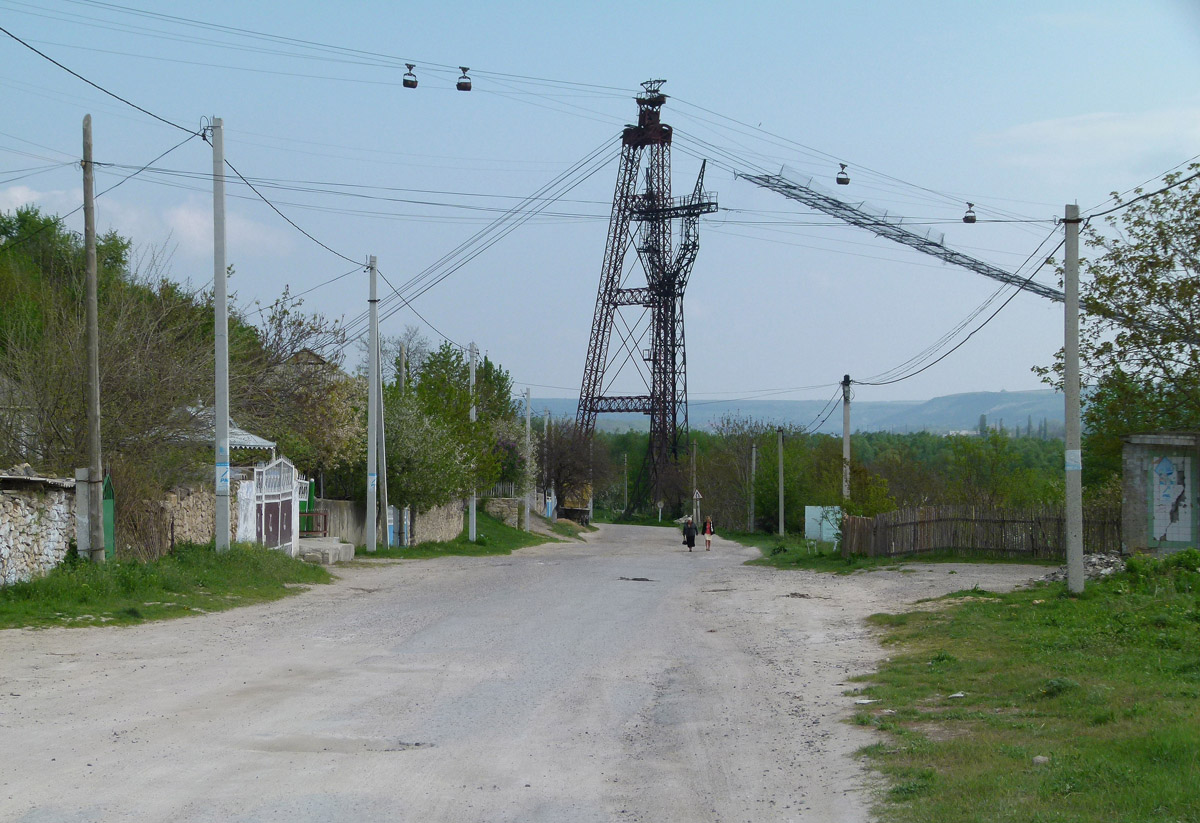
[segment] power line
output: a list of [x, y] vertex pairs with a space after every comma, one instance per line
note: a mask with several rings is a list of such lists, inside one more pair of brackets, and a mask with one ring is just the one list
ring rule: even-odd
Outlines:
[[171, 121], [152, 112], [105, 88], [74, 71], [20, 38], [0, 25], [0, 31], [22, 45], [71, 75], [109, 96], [167, 125], [190, 134], [197, 134], [194, 131]]
[[1145, 193], [1103, 211], [1095, 212], [1087, 215], [1087, 219], [1107, 215], [1128, 207], [1133, 204], [1140, 201], [1166, 192], [1200, 177], [1200, 171], [1188, 176], [1180, 179], [1170, 184], [1151, 192]]
[[268, 199], [251, 183], [226, 159], [224, 164], [267, 205], [294, 228], [313, 242], [338, 257], [350, 263], [358, 263], [355, 260], [337, 251], [324, 243], [302, 228], [286, 215], [273, 203]]
[[[98, 198], [112, 191], [134, 177], [145, 171], [156, 162], [184, 145], [194, 138], [200, 135], [196, 133], [189, 133], [185, 139], [165, 151], [146, 164], [124, 177], [116, 183], [95, 195]], [[0, 251], [7, 251], [14, 249], [44, 232], [52, 226], [59, 225], [66, 219], [83, 209], [83, 204], [80, 205], [63, 215], [58, 216], [35, 231], [21, 238], [17, 238], [0, 246]]]

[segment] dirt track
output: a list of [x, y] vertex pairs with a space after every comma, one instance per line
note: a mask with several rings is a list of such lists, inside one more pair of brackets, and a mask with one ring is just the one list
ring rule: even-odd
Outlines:
[[340, 581], [277, 603], [139, 627], [0, 632], [0, 819], [32, 823], [76, 821], [607, 821], [801, 821], [850, 823], [867, 820], [869, 778], [852, 754], [871, 734], [843, 722], [853, 705], [845, 678], [870, 671], [882, 653], [861, 618], [920, 598], [971, 587], [1008, 589], [1044, 572], [1029, 566], [940, 565], [841, 577], [742, 566], [758, 552], [717, 539], [712, 552], [687, 552], [667, 529], [605, 526], [585, 544], [541, 546], [499, 558], [451, 558], [339, 570]]

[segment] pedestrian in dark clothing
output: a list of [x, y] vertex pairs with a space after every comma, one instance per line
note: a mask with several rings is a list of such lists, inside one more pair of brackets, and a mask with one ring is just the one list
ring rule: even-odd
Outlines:
[[684, 542], [688, 547], [689, 552], [693, 550], [697, 534], [697, 530], [691, 518], [688, 517], [684, 526], [683, 532], [684, 536]]

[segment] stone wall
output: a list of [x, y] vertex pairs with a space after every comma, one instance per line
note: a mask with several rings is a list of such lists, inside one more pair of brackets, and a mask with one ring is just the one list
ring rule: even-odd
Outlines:
[[[169, 492], [163, 500], [154, 502], [144, 501], [140, 514], [144, 541], [159, 544], [155, 547], [159, 553], [165, 553], [177, 543], [190, 543], [203, 544], [215, 540], [215, 489], [207, 487], [196, 489], [179, 487]], [[239, 517], [236, 484], [231, 484], [230, 507], [231, 541], [237, 539], [237, 526]]]
[[5, 477], [0, 483], [0, 584], [6, 585], [48, 573], [66, 557], [75, 529], [73, 481], [49, 480], [32, 478], [23, 481]]
[[484, 510], [490, 515], [502, 521], [507, 525], [514, 528], [520, 528], [521, 511], [525, 501], [521, 498], [488, 498], [484, 504]]
[[426, 512], [413, 514], [412, 539], [413, 544], [432, 542], [443, 542], [455, 539], [463, 533], [463, 504], [461, 500], [456, 500], [444, 505], [433, 508]]

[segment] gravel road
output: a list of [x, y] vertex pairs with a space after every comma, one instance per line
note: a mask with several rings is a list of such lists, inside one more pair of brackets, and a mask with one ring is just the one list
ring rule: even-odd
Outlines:
[[502, 557], [371, 563], [337, 570], [340, 580], [284, 601], [137, 627], [0, 631], [0, 819], [37, 823], [84, 821], [254, 822], [263, 821], [546, 821], [681, 821], [854, 823], [868, 820], [870, 777], [853, 754], [872, 734], [843, 722], [854, 707], [846, 677], [869, 672], [883, 654], [862, 619], [873, 612], [899, 610], [914, 599], [966, 588], [1008, 589], [1045, 572], [1041, 567], [962, 565], [908, 566], [909, 572], [872, 572], [840, 577], [743, 566], [759, 552], [716, 538], [712, 552], [688, 552], [671, 530], [603, 525], [587, 542], [539, 546]]

